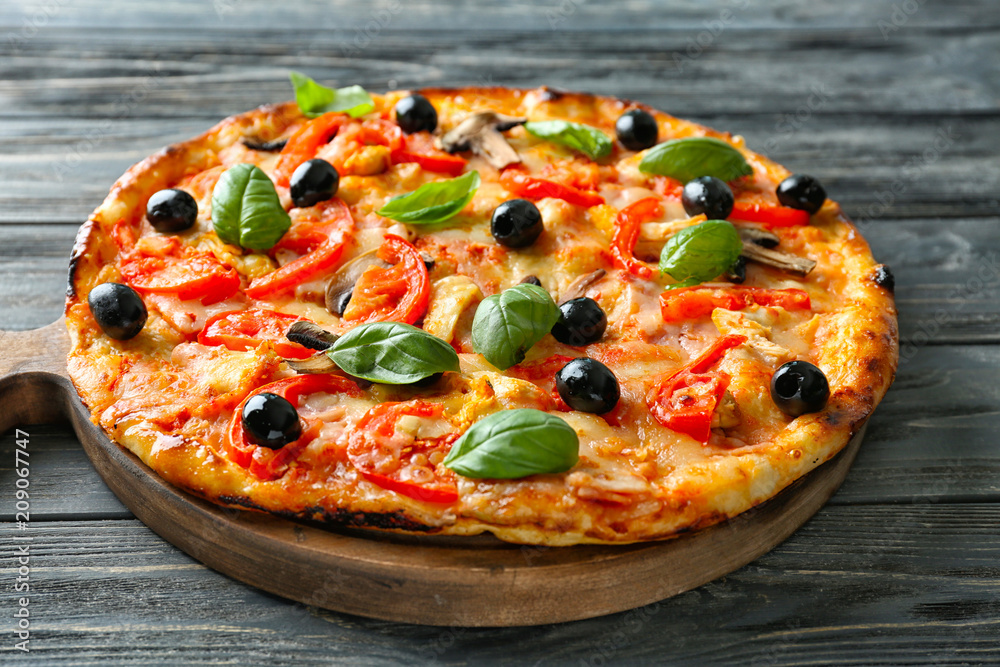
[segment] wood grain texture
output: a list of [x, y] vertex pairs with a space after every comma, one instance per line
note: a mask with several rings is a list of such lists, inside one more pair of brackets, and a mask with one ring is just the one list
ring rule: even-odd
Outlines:
[[[85, 665], [153, 663], [164, 659], [183, 664], [273, 664], [277, 665], [384, 664], [724, 664], [786, 665], [809, 664], [984, 664], [1000, 659], [1000, 605], [995, 594], [1000, 558], [1000, 509], [994, 504], [926, 504], [916, 505], [825, 508], [778, 549], [725, 578], [663, 602], [607, 617], [558, 625], [508, 629], [432, 628], [383, 622], [291, 604], [236, 583], [205, 568], [167, 544], [136, 520], [44, 523], [31, 527], [38, 588], [33, 609], [45, 623], [31, 657], [38, 663]], [[10, 542], [2, 541], [0, 552], [9, 563]]]

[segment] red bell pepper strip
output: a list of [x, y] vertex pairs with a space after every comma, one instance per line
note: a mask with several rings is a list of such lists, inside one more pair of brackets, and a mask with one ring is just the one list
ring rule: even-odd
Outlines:
[[315, 156], [320, 147], [329, 142], [343, 124], [350, 119], [347, 115], [335, 112], [330, 112], [317, 117], [304, 124], [291, 136], [280, 154], [275, 170], [275, 183], [288, 188], [291, 175], [302, 164]]
[[437, 149], [434, 145], [432, 136], [426, 132], [419, 132], [404, 137], [402, 147], [391, 152], [391, 160], [393, 164], [406, 163], [417, 163], [423, 170], [439, 173], [444, 173], [454, 176], [460, 175], [465, 169], [468, 161], [463, 158]]
[[387, 234], [377, 253], [377, 257], [392, 266], [385, 268], [375, 265], [368, 267], [355, 284], [353, 294], [343, 315], [344, 321], [354, 325], [373, 322], [390, 321], [412, 324], [426, 313], [430, 291], [430, 283], [427, 269], [419, 252], [414, 246], [398, 236]]
[[502, 171], [499, 181], [502, 186], [516, 196], [531, 200], [538, 200], [551, 197], [561, 199], [571, 204], [583, 207], [590, 207], [606, 203], [603, 197], [594, 191], [586, 190], [565, 185], [549, 180], [533, 177], [516, 168], [507, 168]]
[[205, 326], [198, 335], [198, 343], [210, 346], [222, 346], [235, 351], [243, 351], [256, 347], [266, 340], [272, 342], [276, 353], [285, 358], [304, 359], [316, 352], [284, 337], [290, 325], [303, 318], [297, 316], [263, 309], [254, 309], [219, 313], [207, 321]]
[[733, 220], [760, 223], [767, 227], [781, 227], [801, 225], [808, 225], [810, 221], [810, 214], [805, 211], [779, 205], [772, 205], [757, 203], [747, 203], [737, 201], [729, 218]]
[[395, 434], [396, 424], [402, 416], [409, 415], [435, 419], [443, 414], [443, 405], [417, 400], [408, 402], [379, 404], [370, 409], [357, 423], [348, 440], [348, 458], [365, 479], [381, 487], [423, 502], [449, 504], [456, 502], [459, 497], [454, 473], [442, 466], [428, 461], [428, 456], [436, 451], [446, 455], [458, 435], [453, 433], [441, 437], [400, 442], [401, 438]]
[[687, 434], [705, 445], [711, 436], [711, 422], [712, 416], [731, 379], [724, 373], [707, 373], [708, 368], [715, 364], [727, 351], [745, 342], [746, 336], [730, 334], [719, 338], [700, 355], [685, 366], [668, 374], [657, 383], [647, 396], [647, 407], [660, 424], [675, 431]]
[[615, 229], [611, 245], [611, 254], [617, 265], [631, 274], [643, 279], [650, 280], [656, 278], [656, 272], [644, 263], [636, 259], [632, 253], [639, 236], [641, 224], [657, 218], [663, 215], [663, 205], [657, 197], [646, 197], [636, 201], [619, 211], [615, 223]]
[[301, 375], [276, 381], [260, 387], [249, 394], [237, 407], [231, 419], [228, 438], [222, 442], [225, 455], [233, 462], [246, 469], [257, 478], [266, 481], [277, 479], [286, 471], [288, 465], [318, 434], [323, 424], [321, 420], [306, 420], [300, 438], [278, 449], [257, 446], [248, 440], [242, 425], [242, 413], [244, 405], [252, 396], [266, 392], [283, 397], [296, 406], [300, 397], [315, 393], [346, 393], [359, 396], [360, 390], [354, 382], [341, 376], [322, 374], [312, 375]]
[[741, 310], [754, 304], [772, 307], [781, 307], [787, 310], [803, 310], [811, 308], [811, 301], [808, 293], [800, 289], [771, 289], [739, 286], [723, 288], [697, 286], [685, 288], [679, 288], [663, 292], [660, 297], [660, 305], [664, 323], [695, 320], [710, 315], [714, 309]]
[[244, 292], [253, 299], [263, 299], [293, 290], [297, 286], [313, 279], [335, 266], [343, 254], [348, 234], [353, 230], [354, 221], [349, 209], [343, 201], [335, 198], [317, 205], [320, 215], [317, 221], [300, 223], [290, 230], [275, 247], [307, 252], [304, 255], [288, 263], [269, 274], [254, 279]]

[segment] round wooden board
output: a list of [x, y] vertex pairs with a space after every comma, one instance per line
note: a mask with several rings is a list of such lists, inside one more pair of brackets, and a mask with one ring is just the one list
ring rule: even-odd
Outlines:
[[63, 319], [35, 332], [0, 332], [0, 429], [68, 418], [97, 471], [116, 495], [144, 523], [168, 541], [211, 568], [273, 594], [318, 607], [387, 620], [432, 625], [475, 626], [518, 626], [570, 621], [619, 612], [682, 593], [735, 570], [761, 556], [786, 539], [828, 500], [844, 479], [861, 443], [863, 428], [838, 455], [767, 502], [727, 522], [667, 541], [619, 546], [540, 547], [512, 545], [489, 537], [451, 538], [326, 529], [258, 513], [218, 507], [169, 486], [135, 456], [114, 444], [92, 423], [64, 368], [69, 343]]

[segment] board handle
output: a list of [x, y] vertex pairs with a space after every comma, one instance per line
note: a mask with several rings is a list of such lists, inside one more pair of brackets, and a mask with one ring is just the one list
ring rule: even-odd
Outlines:
[[69, 342], [65, 319], [61, 318], [55, 322], [39, 329], [18, 332], [0, 331], [0, 432], [19, 425], [46, 423], [67, 420], [67, 396], [72, 387], [66, 368], [66, 358]]

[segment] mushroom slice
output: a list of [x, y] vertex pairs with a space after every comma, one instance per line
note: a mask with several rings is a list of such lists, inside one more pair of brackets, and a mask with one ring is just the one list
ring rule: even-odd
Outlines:
[[746, 242], [751, 242], [759, 246], [770, 249], [776, 247], [780, 241], [781, 238], [769, 231], [760, 228], [739, 226], [737, 230], [742, 240]]
[[325, 298], [325, 304], [329, 312], [341, 316], [346, 308], [355, 285], [357, 281], [369, 266], [375, 265], [383, 267], [390, 266], [376, 257], [377, 249], [373, 249], [356, 257], [339, 268], [327, 284]]
[[771, 266], [803, 277], [808, 274], [817, 266], [815, 261], [778, 251], [765, 248], [753, 243], [744, 241], [741, 254], [748, 260]]
[[291, 369], [300, 374], [324, 374], [333, 373], [339, 371], [339, 367], [323, 352], [319, 352], [303, 360], [289, 359], [285, 359], [285, 361]]
[[310, 349], [317, 350], [324, 350], [329, 348], [338, 340], [338, 336], [326, 330], [311, 322], [304, 320], [300, 320], [295, 322], [290, 326], [285, 335], [288, 340], [302, 345]]
[[567, 288], [562, 297], [561, 302], [564, 303], [570, 300], [584, 296], [587, 289], [605, 276], [607, 272], [603, 269], [598, 269], [590, 273], [581, 276], [574, 280]]
[[491, 111], [482, 111], [474, 113], [467, 117], [453, 129], [437, 140], [438, 147], [450, 153], [469, 150], [481, 156], [498, 170], [521, 161], [517, 153], [507, 142], [501, 133], [526, 122], [528, 118], [508, 116]]

